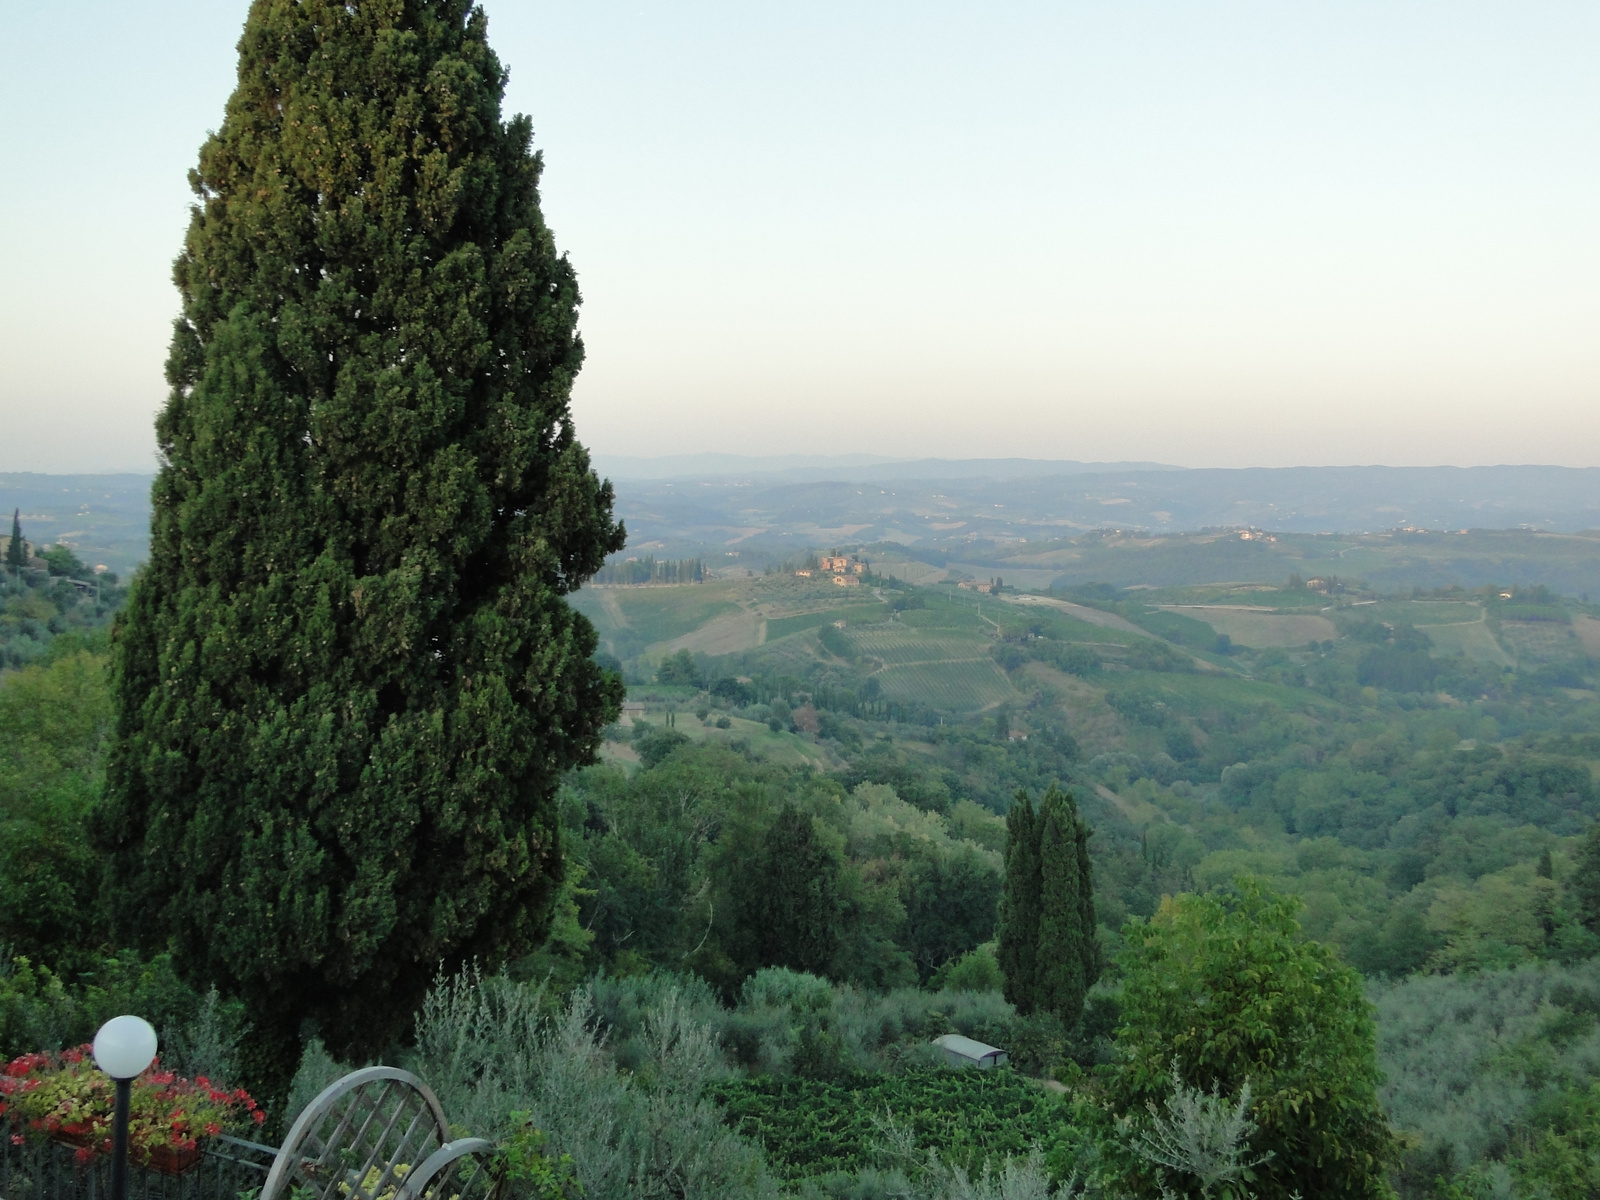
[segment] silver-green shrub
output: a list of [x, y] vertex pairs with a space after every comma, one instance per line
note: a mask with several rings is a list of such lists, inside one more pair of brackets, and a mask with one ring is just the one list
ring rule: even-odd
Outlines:
[[1367, 993], [1376, 1006], [1379, 1060], [1385, 1079], [1379, 1094], [1393, 1125], [1418, 1137], [1421, 1145], [1407, 1157], [1406, 1173], [1416, 1187], [1430, 1186], [1434, 1175], [1448, 1175], [1505, 1152], [1519, 1123], [1531, 1115], [1540, 1098], [1567, 1086], [1586, 1087], [1600, 1077], [1600, 959], [1574, 965], [1534, 964], [1471, 975], [1414, 976], [1398, 982], [1369, 984]]
[[598, 1029], [592, 991], [581, 988], [555, 1016], [546, 1016], [541, 989], [498, 976], [484, 979], [468, 972], [435, 985], [417, 1018], [416, 1051], [407, 1065], [433, 1087], [452, 1122], [480, 1136], [501, 1137], [510, 1129], [512, 1112], [523, 1112], [548, 1137], [548, 1153], [570, 1155], [588, 1200], [652, 1200], [656, 1197], [753, 1198], [778, 1195], [760, 1150], [728, 1130], [715, 1106], [702, 1098], [706, 1083], [727, 1069], [711, 1028], [697, 1017], [678, 989], [666, 988], [641, 1017], [639, 1060], [634, 1071], [619, 1071]]

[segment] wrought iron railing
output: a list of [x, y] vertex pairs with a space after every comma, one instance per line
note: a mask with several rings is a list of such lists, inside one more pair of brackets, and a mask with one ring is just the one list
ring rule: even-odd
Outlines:
[[[259, 1193], [276, 1154], [276, 1148], [225, 1136], [209, 1139], [195, 1167], [181, 1175], [169, 1175], [131, 1164], [129, 1174], [129, 1200], [238, 1200]], [[72, 1146], [44, 1140], [13, 1141], [13, 1130], [0, 1122], [0, 1200], [107, 1200], [110, 1194], [110, 1162], [103, 1154], [81, 1163]]]
[[[369, 1067], [349, 1074], [323, 1090], [295, 1120], [281, 1149], [226, 1136], [208, 1138], [200, 1155], [183, 1174], [166, 1174], [130, 1163], [128, 1200], [371, 1200], [496, 1200], [501, 1179], [491, 1168], [494, 1145], [480, 1138], [452, 1138], [444, 1113], [432, 1091], [414, 1075], [389, 1067]], [[24, 1136], [0, 1119], [0, 1200], [110, 1200], [110, 1161], [106, 1155], [83, 1156], [73, 1146]]]

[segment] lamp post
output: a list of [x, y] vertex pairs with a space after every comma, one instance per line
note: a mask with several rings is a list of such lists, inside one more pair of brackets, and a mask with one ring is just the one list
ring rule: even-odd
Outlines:
[[141, 1017], [124, 1014], [109, 1020], [97, 1032], [93, 1045], [93, 1055], [97, 1066], [114, 1080], [115, 1085], [110, 1200], [128, 1200], [128, 1147], [131, 1089], [131, 1082], [149, 1066], [157, 1052], [157, 1035], [152, 1026]]

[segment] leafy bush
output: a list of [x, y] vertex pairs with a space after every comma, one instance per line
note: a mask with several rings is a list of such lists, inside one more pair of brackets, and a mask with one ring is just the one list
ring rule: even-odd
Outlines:
[[90, 1040], [97, 1028], [112, 1016], [130, 1012], [141, 1014], [158, 1028], [163, 1045], [177, 1049], [173, 1064], [184, 1070], [228, 1078], [234, 1047], [244, 1022], [241, 1004], [220, 1000], [214, 992], [202, 997], [175, 974], [169, 955], [158, 955], [147, 961], [132, 952], [88, 960], [83, 971], [69, 978], [32, 963], [27, 957], [0, 955], [0, 1055], [8, 1059], [27, 1053], [58, 1050]]
[[935, 973], [930, 983], [935, 989], [972, 992], [1000, 992], [1004, 982], [995, 953], [995, 944], [991, 942], [982, 945], [957, 958], [950, 960]]
[[[1148, 1106], [1163, 1099], [1176, 1069], [1183, 1086], [1236, 1095], [1248, 1081], [1256, 1097], [1250, 1116], [1261, 1128], [1255, 1150], [1273, 1155], [1259, 1170], [1268, 1194], [1343, 1198], [1388, 1195], [1385, 1174], [1397, 1147], [1378, 1103], [1375, 1030], [1357, 975], [1324, 946], [1304, 938], [1296, 918], [1299, 900], [1272, 896], [1247, 876], [1239, 878], [1232, 894], [1184, 895], [1165, 901], [1154, 919], [1127, 927], [1116, 1064], [1107, 1081], [1110, 1111], [1139, 1125]], [[1137, 1191], [1151, 1187], [1149, 1165], [1134, 1163], [1125, 1149], [1112, 1173]]]

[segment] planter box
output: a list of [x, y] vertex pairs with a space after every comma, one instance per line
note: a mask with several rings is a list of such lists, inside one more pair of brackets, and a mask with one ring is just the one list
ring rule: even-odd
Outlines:
[[163, 1175], [178, 1176], [187, 1174], [199, 1165], [201, 1158], [201, 1151], [199, 1147], [176, 1148], [168, 1146], [156, 1146], [137, 1156], [135, 1160], [140, 1166]]

